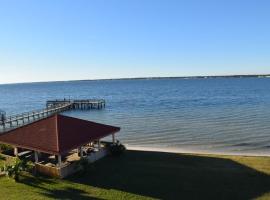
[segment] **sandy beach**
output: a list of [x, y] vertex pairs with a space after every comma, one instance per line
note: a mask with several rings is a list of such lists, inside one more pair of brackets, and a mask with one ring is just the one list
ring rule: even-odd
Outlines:
[[236, 152], [238, 153], [233, 152], [229, 152], [215, 151], [216, 152], [210, 151], [195, 150], [176, 148], [169, 148], [151, 147], [147, 147], [130, 145], [126, 145], [127, 150], [143, 151], [154, 152], [174, 153], [193, 154], [210, 155], [214, 155], [227, 156], [225, 155], [232, 156], [253, 156], [266, 157], [270, 157], [270, 154], [268, 153], [260, 152], [262, 153], [256, 153]]

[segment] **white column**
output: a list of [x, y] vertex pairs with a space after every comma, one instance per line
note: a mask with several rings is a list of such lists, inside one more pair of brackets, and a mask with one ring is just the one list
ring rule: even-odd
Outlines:
[[83, 157], [83, 149], [84, 148], [80, 147], [80, 157]]
[[38, 163], [38, 152], [36, 151], [34, 151], [35, 161], [35, 163]]
[[62, 163], [61, 155], [58, 155], [58, 167], [61, 167]]
[[83, 148], [81, 147], [80, 146], [77, 150], [78, 155], [79, 157], [83, 157]]
[[79, 147], [78, 146], [77, 151], [78, 156], [80, 156], [81, 151], [81, 147]]
[[100, 140], [98, 140], [98, 149], [102, 148], [101, 147]]
[[112, 142], [115, 143], [115, 134], [112, 134]]
[[14, 149], [14, 154], [17, 158], [18, 154], [18, 148], [16, 146]]

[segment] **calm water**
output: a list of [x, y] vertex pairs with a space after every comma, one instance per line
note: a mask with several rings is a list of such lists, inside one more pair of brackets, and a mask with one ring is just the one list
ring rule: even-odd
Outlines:
[[0, 85], [0, 108], [4, 110], [9, 114], [13, 114], [44, 107], [47, 99], [64, 98], [104, 98], [107, 102], [106, 110], [80, 111], [72, 111], [65, 114], [99, 122], [120, 126], [122, 130], [118, 136], [122, 142], [130, 146], [152, 147], [192, 151], [270, 154], [270, 79], [266, 78], [259, 79], [254, 78], [235, 79], [231, 78], [221, 79], [198, 79], [132, 80], [96, 81], [65, 82], [4, 85]]

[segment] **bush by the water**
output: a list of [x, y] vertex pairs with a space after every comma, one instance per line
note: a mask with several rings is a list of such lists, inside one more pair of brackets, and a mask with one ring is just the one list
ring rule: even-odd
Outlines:
[[110, 151], [112, 155], [120, 155], [125, 152], [126, 148], [125, 146], [118, 141], [116, 142], [118, 143], [112, 143], [109, 147]]

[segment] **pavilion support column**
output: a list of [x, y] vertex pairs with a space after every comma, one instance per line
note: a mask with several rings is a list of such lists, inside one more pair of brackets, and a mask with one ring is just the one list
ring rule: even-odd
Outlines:
[[35, 163], [38, 163], [38, 158], [39, 160], [38, 156], [38, 152], [36, 151], [34, 151]]
[[77, 154], [80, 158], [80, 147], [78, 147], [77, 150]]
[[80, 147], [80, 157], [83, 157], [83, 149], [84, 148]]
[[77, 152], [78, 156], [81, 157], [82, 157], [82, 147], [78, 147]]
[[100, 151], [101, 148], [101, 144], [99, 139], [98, 141], [98, 148]]
[[61, 167], [62, 165], [62, 159], [61, 155], [58, 155], [58, 167]]
[[115, 143], [115, 134], [112, 134], [112, 141], [114, 145]]
[[18, 156], [18, 147], [15, 147], [14, 150], [14, 154], [17, 158]]

